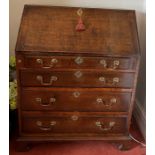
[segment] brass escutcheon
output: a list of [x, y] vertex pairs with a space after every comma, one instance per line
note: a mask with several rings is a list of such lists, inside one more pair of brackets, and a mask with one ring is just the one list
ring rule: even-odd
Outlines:
[[78, 63], [78, 65], [83, 63], [83, 58], [81, 57], [76, 57], [78, 58], [74, 58], [76, 59], [74, 60], [77, 65]]
[[82, 72], [80, 71], [78, 71], [73, 74], [77, 77], [75, 78], [80, 78], [82, 76]]
[[76, 98], [78, 98], [80, 96], [80, 92], [76, 91], [77, 92], [73, 92], [73, 96]]
[[78, 120], [78, 116], [77, 115], [73, 115], [72, 117], [71, 115], [71, 119], [74, 121]]

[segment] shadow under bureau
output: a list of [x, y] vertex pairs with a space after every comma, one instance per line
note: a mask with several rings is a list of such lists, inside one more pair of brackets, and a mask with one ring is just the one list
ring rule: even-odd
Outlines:
[[21, 150], [25, 149], [28, 143], [44, 141], [81, 140], [104, 140], [110, 142], [121, 143], [124, 149], [129, 148], [129, 142], [131, 142], [129, 135], [130, 124], [134, 103], [140, 55], [135, 15], [135, 12], [131, 10], [119, 10], [97, 9], [83, 8], [83, 9], [67, 7], [41, 6], [25, 5], [17, 41], [16, 50], [17, 77], [18, 87], [19, 135], [18, 139]]

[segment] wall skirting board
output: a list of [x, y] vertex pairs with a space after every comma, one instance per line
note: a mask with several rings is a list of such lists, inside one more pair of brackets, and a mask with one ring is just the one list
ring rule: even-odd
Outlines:
[[142, 134], [143, 134], [143, 136], [146, 140], [146, 113], [144, 108], [138, 100], [136, 98], [135, 103], [136, 101], [134, 108], [134, 113], [133, 111], [134, 118], [136, 119], [136, 123], [137, 122]]

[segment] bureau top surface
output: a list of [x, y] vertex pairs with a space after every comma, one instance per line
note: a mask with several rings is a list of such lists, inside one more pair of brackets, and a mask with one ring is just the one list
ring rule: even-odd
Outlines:
[[80, 8], [70, 7], [61, 7], [45, 6], [25, 5], [24, 9], [17, 41], [16, 47], [16, 51], [36, 52], [46, 52], [79, 53], [83, 53], [107, 55], [113, 55], [126, 56], [135, 55], [139, 54], [139, 49], [138, 40], [137, 29], [136, 25], [135, 12], [131, 10], [115, 10], [101, 9], [83, 8], [82, 21], [85, 26], [85, 30], [80, 32], [76, 30], [76, 26], [78, 23], [79, 17], [77, 14], [77, 10]]

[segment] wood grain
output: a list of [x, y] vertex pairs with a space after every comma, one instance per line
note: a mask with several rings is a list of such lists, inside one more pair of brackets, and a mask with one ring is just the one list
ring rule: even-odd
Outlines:
[[[17, 103], [18, 101], [19, 127], [19, 134], [18, 141], [23, 143], [20, 150], [24, 150], [28, 142], [71, 140], [103, 140], [111, 142], [124, 143], [125, 147], [130, 142], [129, 131], [134, 103], [137, 83], [140, 58], [140, 54], [135, 14], [135, 12], [131, 10], [89, 9], [91, 8], [84, 8], [82, 17], [86, 30], [81, 32], [75, 30], [78, 20], [77, 12], [78, 8], [68, 7], [58, 7], [42, 6], [26, 5], [24, 9], [16, 46], [16, 64], [17, 72], [18, 94]], [[49, 83], [52, 76], [56, 76], [56, 80]], [[110, 103], [113, 98], [117, 101], [114, 105]], [[114, 78], [119, 78], [119, 81], [115, 83], [113, 82]], [[38, 80], [38, 76], [42, 76], [42, 80]], [[118, 65], [114, 66], [116, 60]]]
[[[117, 91], [107, 90], [103, 88], [90, 88], [92, 89], [84, 88], [44, 88], [40, 89], [30, 88], [23, 88], [21, 94], [22, 98], [21, 100], [22, 104], [21, 106], [22, 110], [26, 110], [30, 111], [33, 110], [35, 111], [39, 110], [48, 111], [84, 111], [89, 112], [93, 111], [114, 112], [128, 112], [131, 98], [131, 92], [127, 92]], [[50, 102], [51, 97], [52, 98], [56, 99], [55, 100], [54, 102]], [[38, 97], [42, 101], [37, 101]], [[99, 98], [101, 100], [102, 98], [102, 101], [98, 102]], [[112, 100], [116, 100], [116, 102], [114, 101]]]
[[[46, 56], [45, 54], [43, 55], [31, 55], [25, 54], [23, 64], [25, 65], [22, 67], [26, 68], [39, 69], [37, 68], [44, 69], [51, 69], [51, 70], [56, 68], [59, 69], [67, 68], [70, 69], [93, 69], [112, 70], [124, 70], [122, 71], [132, 70], [134, 71], [136, 67], [136, 58], [132, 57], [121, 58], [119, 57], [95, 57], [75, 55], [66, 56], [58, 55], [54, 55], [50, 54]], [[53, 60], [54, 60], [58, 61], [55, 63], [50, 62]], [[115, 66], [115, 62], [117, 62], [120, 64], [116, 65]], [[40, 59], [41, 63], [36, 62]], [[79, 65], [78, 63], [79, 61]]]
[[82, 32], [78, 32], [75, 30], [78, 20], [77, 12], [78, 8], [58, 7], [31, 6], [25, 6], [24, 12], [23, 14], [22, 23], [19, 34], [16, 49], [16, 51], [35, 51], [52, 52], [77, 53], [97, 53], [109, 55], [134, 55], [139, 53], [139, 46], [137, 40], [137, 36], [135, 27], [136, 23], [134, 16], [135, 16], [135, 12], [133, 11], [114, 10], [94, 9], [87, 8], [83, 9], [83, 21], [86, 26], [86, 30]]
[[[109, 134], [109, 135], [113, 133], [114, 134], [126, 133], [127, 132], [126, 128], [127, 126], [126, 121], [126, 117], [108, 116], [102, 117], [99, 115], [92, 116], [94, 115], [89, 114], [73, 112], [68, 113], [64, 113], [64, 115], [57, 113], [53, 113], [55, 114], [50, 113], [49, 115], [44, 115], [44, 113], [43, 112], [39, 114], [34, 112], [27, 112], [27, 116], [23, 115], [22, 129], [23, 134], [24, 132], [32, 134], [36, 134], [41, 133], [44, 135], [51, 134], [51, 135], [57, 133], [84, 133], [92, 133]], [[103, 129], [108, 129], [108, 131], [106, 130], [101, 130], [100, 127], [96, 126], [96, 122], [99, 121], [103, 123]], [[41, 129], [41, 127], [36, 124], [37, 122], [38, 121], [42, 122], [42, 127], [49, 129], [50, 130], [45, 130]], [[109, 129], [109, 122], [115, 122], [115, 124], [113, 128]], [[52, 121], [56, 122], [56, 124], [52, 126], [50, 126], [50, 124]], [[77, 120], [73, 120], [72, 116], [76, 116], [77, 118]]]
[[[57, 87], [111, 87], [118, 88], [122, 87], [127, 88], [132, 88], [133, 86], [134, 73], [127, 73], [125, 74], [121, 73], [103, 72], [99, 71], [101, 72], [96, 71], [92, 72], [80, 70], [72, 71], [50, 71], [52, 72], [44, 71], [34, 71], [36, 72], [25, 70], [21, 70], [21, 84], [24, 86], [31, 86], [50, 87], [48, 86]], [[57, 77], [57, 80], [50, 83], [50, 80], [52, 76]], [[119, 82], [113, 82], [114, 77], [115, 78], [119, 78]], [[100, 81], [99, 77], [104, 77], [105, 79], [105, 83], [104, 81]], [[40, 80], [37, 80], [37, 76], [41, 76], [42, 78], [41, 83]], [[46, 84], [47, 82], [47, 85], [43, 85]]]

